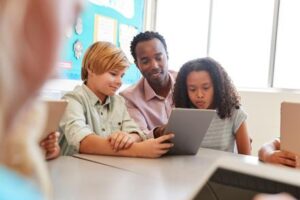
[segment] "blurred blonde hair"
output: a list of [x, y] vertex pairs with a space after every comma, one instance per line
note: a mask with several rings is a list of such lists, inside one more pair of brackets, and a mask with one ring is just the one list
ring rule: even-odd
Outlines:
[[88, 79], [88, 71], [94, 72], [94, 73], [98, 74], [102, 74], [110, 70], [115, 69], [117, 70], [127, 68], [130, 64], [123, 51], [119, 48], [112, 44], [108, 42], [99, 41], [90, 46], [87, 50], [84, 56], [82, 64], [81, 77], [84, 82]]

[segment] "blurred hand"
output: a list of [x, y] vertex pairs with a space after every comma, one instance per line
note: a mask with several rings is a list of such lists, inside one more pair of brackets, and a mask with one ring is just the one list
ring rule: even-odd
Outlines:
[[140, 141], [140, 137], [139, 135], [134, 133], [129, 133], [131, 134], [122, 131], [118, 131], [113, 133], [108, 137], [108, 140], [110, 143], [114, 151], [118, 151], [123, 149], [127, 149], [135, 142], [136, 142]]
[[279, 150], [275, 150], [277, 151], [274, 151], [267, 156], [266, 155], [265, 162], [277, 164], [279, 164], [292, 167], [299, 167], [300, 165], [300, 161], [298, 156], [292, 153], [284, 151]]
[[260, 194], [255, 196], [253, 200], [296, 200], [295, 198], [290, 195], [286, 193], [282, 193], [278, 194]]
[[59, 156], [60, 152], [60, 148], [58, 144], [59, 132], [51, 132], [46, 138], [40, 142], [40, 146], [45, 150], [46, 159], [49, 160], [53, 159]]
[[137, 153], [138, 157], [155, 158], [159, 157], [167, 153], [169, 150], [171, 148], [175, 145], [167, 142], [170, 140], [174, 137], [174, 134], [167, 134], [155, 139], [153, 138], [152, 138], [136, 144], [138, 147], [138, 151]]

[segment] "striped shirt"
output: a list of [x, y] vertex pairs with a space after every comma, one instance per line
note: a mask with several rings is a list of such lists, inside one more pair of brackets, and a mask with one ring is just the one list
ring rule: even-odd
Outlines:
[[201, 147], [206, 148], [208, 148], [230, 152], [234, 152], [235, 142], [235, 135], [237, 131], [241, 125], [246, 119], [247, 118], [247, 114], [240, 108], [241, 109], [235, 109], [231, 117], [232, 118], [221, 119], [217, 114], [215, 117], [212, 121], [204, 138], [201, 144]]

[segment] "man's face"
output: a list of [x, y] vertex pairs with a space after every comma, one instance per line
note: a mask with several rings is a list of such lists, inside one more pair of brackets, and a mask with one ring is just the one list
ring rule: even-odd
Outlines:
[[135, 49], [136, 55], [136, 64], [138, 67], [143, 76], [146, 78], [150, 85], [162, 85], [168, 78], [168, 62], [166, 50], [160, 40], [159, 40], [155, 38], [150, 40], [141, 42], [138, 43]]

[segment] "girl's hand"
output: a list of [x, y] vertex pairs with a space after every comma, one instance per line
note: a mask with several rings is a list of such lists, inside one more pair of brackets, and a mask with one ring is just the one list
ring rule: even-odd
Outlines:
[[174, 137], [174, 134], [167, 134], [155, 139], [152, 138], [142, 142], [136, 144], [137, 146], [137, 150], [136, 154], [138, 157], [155, 158], [159, 157], [165, 154], [169, 151], [170, 148], [174, 146], [174, 144], [168, 142]]
[[114, 151], [118, 151], [120, 150], [127, 149], [135, 142], [141, 141], [140, 140], [140, 136], [134, 133], [132, 133], [130, 134], [122, 131], [118, 131], [113, 133], [108, 137], [108, 140], [110, 143]]
[[45, 150], [46, 154], [46, 159], [49, 160], [53, 159], [59, 156], [60, 152], [60, 148], [58, 144], [59, 132], [51, 132], [46, 138], [40, 142], [40, 146]]

